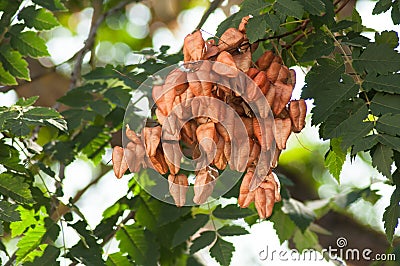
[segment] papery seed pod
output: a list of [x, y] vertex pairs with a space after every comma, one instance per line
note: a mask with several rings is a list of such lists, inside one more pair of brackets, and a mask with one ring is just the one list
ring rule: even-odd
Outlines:
[[165, 161], [171, 174], [175, 175], [179, 172], [180, 168], [180, 165], [182, 157], [182, 153], [179, 144], [179, 142], [173, 141], [169, 142], [165, 141], [166, 142], [163, 142], [162, 146], [164, 153]]
[[278, 75], [277, 80], [283, 82], [283, 83], [287, 83], [290, 76], [290, 74], [289, 70], [286, 66], [282, 65], [279, 71]]
[[275, 188], [273, 183], [269, 182], [262, 182], [258, 188], [256, 189], [255, 204], [257, 210], [259, 215], [260, 219], [265, 219], [271, 216], [272, 214], [273, 208], [275, 201]]
[[254, 199], [255, 193], [250, 191], [249, 187], [254, 174], [254, 166], [250, 166], [252, 167], [249, 167], [241, 182], [238, 199], [238, 205], [242, 208], [247, 208]]
[[277, 81], [270, 87], [275, 87], [275, 99], [272, 108], [273, 112], [275, 115], [279, 115], [288, 103], [291, 97], [293, 90], [293, 86], [290, 84], [285, 84], [279, 81]]
[[161, 139], [161, 130], [162, 132], [161, 126], [151, 127], [144, 127], [143, 130], [144, 143], [146, 150], [147, 155], [150, 157], [155, 155], [156, 151]]
[[164, 87], [167, 89], [173, 89], [175, 90], [175, 94], [178, 95], [182, 94], [188, 87], [186, 72], [184, 72], [179, 69], [174, 69], [167, 75], [165, 80]]
[[244, 34], [246, 33], [246, 26], [248, 22], [248, 21], [250, 18], [250, 16], [246, 16], [242, 18], [241, 22], [238, 27], [238, 30]]
[[[271, 149], [274, 138], [272, 127], [273, 126], [272, 121], [272, 119], [263, 119], [263, 120], [259, 122], [257, 118], [255, 116], [253, 119], [253, 125], [254, 135], [258, 141], [260, 145], [262, 150], [265, 151]], [[263, 128], [260, 127], [263, 126]]]
[[192, 61], [197, 61], [202, 59], [204, 54], [205, 47], [205, 43], [202, 37], [200, 30], [197, 30], [191, 34], [187, 35], [184, 40], [184, 60], [185, 62]]
[[233, 58], [231, 54], [225, 51], [222, 51], [218, 56], [216, 60], [218, 63], [213, 64], [212, 69], [214, 72], [222, 76], [233, 78], [237, 76], [238, 75], [238, 71], [236, 67], [236, 65]]
[[243, 123], [243, 124], [245, 127], [247, 134], [248, 137], [253, 137], [254, 133], [253, 127], [253, 123], [252, 118], [246, 117], [240, 117]]
[[275, 126], [276, 128], [274, 132], [275, 139], [277, 147], [277, 148], [281, 150], [286, 149], [286, 143], [291, 133], [291, 122], [290, 118], [281, 119], [279, 118], [275, 118]]
[[186, 196], [189, 184], [188, 185], [188, 180], [186, 175], [185, 174], [171, 175], [171, 173], [168, 177], [169, 187], [169, 191], [174, 200], [177, 207], [181, 207], [185, 204], [186, 200]]
[[269, 81], [267, 79], [267, 77], [264, 71], [260, 71], [253, 79], [256, 84], [263, 94], [265, 95], [266, 92], [265, 89], [266, 88], [265, 85], [267, 82], [269, 83]]
[[306, 103], [305, 103], [304, 99], [299, 99], [301, 100], [294, 100], [290, 102], [289, 108], [289, 112], [290, 118], [292, 122], [292, 131], [296, 133], [300, 132], [304, 127], [305, 125], [305, 120], [307, 109]]
[[251, 150], [249, 158], [247, 165], [247, 167], [250, 167], [254, 162], [254, 165], [257, 161], [259, 157], [261, 149], [260, 145], [258, 143], [251, 139], [252, 143], [251, 146]]
[[246, 52], [234, 55], [233, 58], [237, 68], [244, 72], [247, 72], [249, 69], [251, 65], [252, 61], [251, 53], [250, 50], [247, 50]]
[[289, 78], [287, 83], [292, 85], [294, 87], [296, 83], [296, 74], [295, 70], [291, 69], [289, 71]]
[[228, 28], [221, 36], [219, 39], [218, 43], [218, 47], [220, 51], [223, 51], [234, 48], [237, 48], [240, 43], [242, 43], [244, 36], [240, 31], [235, 28]]
[[277, 79], [282, 65], [276, 62], [272, 62], [271, 64], [266, 71], [266, 73], [267, 79], [273, 83], [275, 83], [275, 82]]
[[197, 140], [196, 133], [195, 134], [197, 127], [195, 122], [191, 120], [191, 121], [186, 122], [182, 127], [181, 130], [181, 138], [185, 143], [189, 145], [193, 145], [196, 140]]
[[134, 143], [136, 144], [141, 143], [142, 143], [142, 141], [138, 135], [134, 131], [130, 129], [128, 124], [127, 123], [125, 133], [128, 139]]
[[231, 144], [230, 140], [226, 141], [225, 140], [224, 147], [224, 155], [227, 161], [230, 166], [232, 165], [231, 154]]
[[146, 151], [144, 146], [142, 142], [137, 143], [131, 142], [129, 142], [126, 147], [125, 152], [125, 157], [128, 164], [129, 168], [132, 173], [135, 173], [140, 171], [141, 167], [145, 167], [147, 166], [145, 161], [146, 155]]
[[226, 168], [227, 162], [226, 157], [225, 159], [224, 152], [225, 142], [223, 138], [223, 137], [218, 134], [218, 140], [216, 149], [216, 154], [214, 158], [213, 163], [218, 169], [223, 170]]
[[273, 62], [275, 62], [282, 65], [283, 62], [281, 57], [277, 56], [276, 55], [272, 61]]
[[170, 113], [172, 109], [176, 94], [174, 89], [172, 88], [166, 88], [163, 86], [159, 85], [155, 85], [154, 87], [153, 85], [152, 95], [153, 99], [156, 104], [158, 109], [167, 117]]
[[217, 55], [220, 51], [218, 47], [218, 46], [215, 45], [215, 41], [212, 39], [211, 39], [205, 42], [205, 44], [206, 50], [204, 56], [204, 60], [206, 60]]
[[211, 167], [207, 166], [199, 171], [196, 175], [194, 187], [194, 195], [193, 202], [197, 204], [202, 204], [206, 202], [209, 197], [212, 193], [216, 182], [212, 182], [218, 177], [218, 171]]
[[178, 118], [175, 113], [171, 113], [164, 121], [162, 129], [162, 140], [175, 141], [179, 141], [180, 139], [180, 128], [181, 122]]
[[271, 177], [271, 181], [274, 185], [275, 189], [275, 202], [277, 202], [281, 201], [281, 197], [280, 193], [281, 187], [279, 179], [275, 173], [271, 171], [271, 174], [268, 176]]
[[263, 55], [261, 55], [259, 59], [256, 62], [256, 64], [260, 70], [265, 70], [270, 67], [270, 65], [272, 62], [275, 56], [273, 52], [269, 50], [266, 50]]
[[168, 166], [165, 160], [163, 150], [159, 147], [156, 152], [155, 156], [149, 157], [149, 161], [147, 165], [155, 170], [161, 174], [166, 174], [168, 171]]
[[251, 79], [255, 79], [253, 78], [261, 71], [256, 68], [249, 68], [247, 72], [246, 73]]
[[282, 150], [281, 150], [277, 147], [276, 146], [275, 152], [273, 158], [271, 162], [271, 168], [276, 168], [278, 165], [279, 158]]
[[157, 120], [162, 126], [164, 123], [164, 122], [167, 117], [167, 116], [162, 113], [157, 107], [155, 111], [155, 112], [157, 119]]
[[112, 154], [113, 169], [115, 175], [118, 179], [122, 177], [127, 170], [128, 169], [128, 165], [124, 156], [124, 150], [123, 148], [119, 146], [115, 146], [113, 149]]
[[[197, 141], [202, 149], [207, 155], [208, 156], [214, 156], [214, 150], [213, 150], [215, 142], [217, 142], [218, 141], [216, 133], [215, 124], [212, 122], [208, 122], [198, 126], [196, 130]], [[207, 158], [211, 158], [213, 157], [209, 157]]]
[[267, 217], [266, 214], [266, 196], [264, 188], [258, 187], [257, 188], [255, 191], [255, 206], [258, 213], [260, 219], [264, 219]]
[[218, 133], [224, 140], [226, 142], [230, 141], [229, 133], [228, 132], [226, 128], [220, 123], [216, 123], [215, 126]]

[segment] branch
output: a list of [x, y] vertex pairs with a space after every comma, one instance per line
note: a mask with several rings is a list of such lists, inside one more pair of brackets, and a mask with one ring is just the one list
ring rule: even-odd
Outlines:
[[201, 19], [199, 23], [196, 28], [196, 29], [200, 29], [204, 24], [208, 18], [218, 7], [223, 1], [224, 0], [214, 0], [210, 5], [208, 9], [206, 10]]
[[107, 17], [119, 11], [130, 3], [137, 2], [140, 0], [126, 0], [121, 2], [112, 8], [103, 13], [96, 21], [94, 15], [93, 17], [92, 24], [87, 38], [83, 47], [78, 52], [76, 55], [76, 62], [74, 68], [72, 72], [71, 77], [70, 89], [74, 88], [81, 76], [81, 71], [83, 59], [87, 52], [89, 52], [93, 46], [97, 31], [100, 26], [104, 21]]
[[103, 247], [114, 237], [118, 230], [120, 230], [122, 226], [124, 226], [130, 219], [134, 219], [136, 213], [134, 212], [136, 211], [130, 211], [130, 212], [127, 217], [122, 220], [120, 224], [118, 224], [118, 225], [110, 234], [105, 237], [103, 241], [100, 245]]

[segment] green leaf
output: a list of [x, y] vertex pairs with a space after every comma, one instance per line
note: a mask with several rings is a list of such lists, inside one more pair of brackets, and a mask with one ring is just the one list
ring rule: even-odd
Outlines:
[[263, 15], [263, 17], [268, 27], [269, 26], [272, 30], [274, 32], [275, 32], [279, 29], [280, 25], [280, 21], [278, 17], [276, 15], [268, 13], [267, 13]]
[[286, 16], [291, 16], [300, 19], [302, 18], [304, 12], [303, 5], [300, 3], [296, 1], [290, 0], [277, 0], [274, 6], [276, 11]]
[[400, 216], [400, 204], [399, 206], [400, 198], [400, 186], [399, 182], [400, 178], [400, 173], [398, 169], [394, 174], [394, 179], [396, 183], [395, 189], [391, 197], [389, 206], [386, 207], [383, 215], [383, 219], [385, 231], [387, 238], [390, 243], [392, 243], [395, 230], [398, 225]]
[[218, 261], [222, 266], [226, 266], [230, 265], [231, 260], [233, 252], [235, 251], [235, 248], [232, 243], [226, 241], [219, 237], [218, 236], [217, 240], [213, 246], [210, 250], [210, 255]]
[[303, 62], [312, 61], [321, 57], [330, 55], [333, 52], [334, 48], [334, 43], [332, 39], [324, 34], [323, 32], [319, 31], [317, 31], [314, 35], [310, 36], [304, 44], [304, 47], [308, 47], [304, 54], [302, 56], [300, 61]]
[[391, 15], [393, 23], [393, 24], [397, 25], [400, 24], [400, 4], [397, 0], [396, 3], [395, 1], [392, 7]]
[[19, 106], [24, 107], [32, 106], [39, 98], [39, 96], [33, 96], [26, 99], [24, 98], [23, 97], [18, 99], [17, 103], [15, 105]]
[[283, 204], [282, 211], [290, 216], [291, 220], [297, 225], [302, 232], [304, 232], [315, 218], [315, 215], [312, 210], [311, 210], [302, 203], [292, 198], [288, 199], [283, 199]]
[[37, 220], [34, 218], [35, 214], [34, 210], [32, 208], [31, 210], [23, 208], [24, 207], [19, 207], [18, 210], [21, 216], [21, 220], [19, 221], [14, 222], [10, 224], [11, 233], [11, 237], [14, 238], [17, 236], [21, 235], [26, 229], [32, 225], [37, 224]]
[[49, 56], [46, 45], [45, 41], [41, 38], [34, 32], [30, 31], [20, 32], [15, 32], [11, 29], [9, 32], [11, 36], [10, 43], [12, 47], [16, 50], [18, 50], [21, 54], [25, 56], [29, 56], [33, 58], [36, 58], [45, 56]]
[[359, 152], [361, 151], [365, 151], [369, 150], [378, 143], [378, 136], [376, 135], [370, 135], [356, 140], [352, 148], [351, 155], [355, 155]]
[[326, 10], [326, 6], [324, 2], [320, 0], [300, 0], [299, 2], [304, 6], [304, 10], [311, 14], [311, 15], [315, 15], [320, 16], [324, 14]]
[[226, 225], [219, 229], [218, 230], [219, 235], [224, 236], [229, 236], [242, 235], [249, 234], [249, 232], [244, 228], [240, 226], [236, 225]]
[[42, 8], [37, 9], [36, 10], [34, 6], [29, 6], [24, 8], [19, 12], [18, 17], [20, 20], [24, 20], [26, 26], [37, 29], [38, 30], [49, 30], [59, 25], [59, 23], [55, 16], [50, 12], [46, 11], [46, 9]]
[[10, 173], [4, 173], [0, 174], [0, 194], [11, 198], [20, 203], [25, 204], [33, 203], [34, 202], [28, 184], [24, 183], [24, 179], [22, 176], [9, 174]]
[[267, 26], [267, 24], [262, 15], [261, 15], [250, 18], [246, 26], [246, 33], [250, 43], [252, 43], [258, 40], [263, 38], [265, 34], [265, 30]]
[[379, 44], [388, 44], [392, 49], [396, 48], [399, 44], [399, 38], [396, 32], [394, 31], [384, 31], [380, 33], [378, 32], [375, 33], [375, 42]]
[[94, 101], [93, 95], [92, 95], [88, 92], [80, 90], [81, 89], [76, 88], [68, 92], [68, 93], [57, 100], [59, 102], [72, 107], [82, 107], [86, 106], [93, 101]]
[[1, 45], [0, 48], [0, 61], [2, 64], [5, 70], [6, 70], [12, 75], [17, 78], [23, 79], [29, 81], [30, 81], [28, 66], [28, 63], [23, 59], [21, 54], [17, 51], [12, 50], [10, 46], [8, 45]]
[[378, 137], [378, 141], [383, 144], [391, 148], [400, 152], [400, 138], [392, 136], [385, 134], [379, 134]]
[[387, 146], [382, 144], [378, 144], [375, 148], [375, 149], [371, 150], [372, 164], [373, 166], [377, 168], [378, 171], [388, 178], [392, 178], [391, 170], [391, 166], [393, 162], [393, 150]]
[[368, 91], [373, 90], [381, 92], [394, 93], [400, 94], [400, 74], [393, 74], [381, 75], [377, 76], [374, 74], [368, 74], [363, 82], [363, 88], [365, 88], [367, 92]]
[[0, 84], [3, 85], [16, 85], [18, 84], [15, 78], [9, 72], [5, 70], [1, 62], [0, 63]]
[[353, 66], [358, 73], [363, 73], [365, 70], [367, 73], [376, 72], [374, 73], [385, 74], [391, 72], [395, 72], [400, 70], [400, 54], [394, 50], [387, 44], [381, 44], [371, 43], [367, 47], [359, 57], [356, 52], [353, 52]]
[[253, 210], [246, 208], [241, 208], [236, 205], [237, 204], [233, 204], [229, 205], [226, 205], [226, 206], [222, 208], [219, 204], [213, 212], [213, 214], [216, 218], [223, 219], [235, 219], [244, 218], [248, 216], [251, 216], [256, 214]]
[[107, 259], [106, 264], [108, 266], [119, 266], [134, 265], [128, 260], [129, 259], [120, 252], [118, 252], [116, 253], [110, 254]]
[[179, 228], [175, 234], [172, 241], [172, 247], [175, 247], [187, 240], [191, 236], [195, 233], [206, 224], [209, 220], [209, 216], [204, 214], [199, 214], [192, 218], [191, 218], [182, 222]]
[[392, 0], [379, 0], [375, 5], [375, 6], [373, 10], [372, 14], [379, 14], [385, 12], [390, 9], [390, 8], [392, 4]]
[[16, 253], [17, 259], [16, 258], [17, 264], [25, 260], [25, 258], [39, 246], [44, 235], [45, 235], [46, 231], [44, 224], [40, 223], [39, 223], [33, 228], [29, 228], [29, 229], [25, 234], [23, 238], [21, 238], [17, 244], [18, 249], [17, 249]]
[[215, 231], [205, 231], [201, 233], [200, 236], [193, 240], [192, 244], [190, 247], [190, 254], [193, 254], [202, 249], [208, 246], [213, 243], [216, 237], [216, 235]]
[[389, 134], [394, 136], [399, 135], [400, 135], [400, 114], [393, 115], [391, 114], [386, 114], [381, 117], [378, 120], [376, 124], [376, 129], [381, 132]]
[[97, 100], [89, 103], [89, 105], [93, 110], [94, 111], [98, 114], [105, 117], [107, 115], [112, 111], [112, 107], [111, 106], [107, 101], [103, 100]]
[[274, 211], [270, 219], [277, 234], [281, 244], [285, 241], [290, 239], [293, 235], [295, 231], [296, 227], [296, 225], [289, 216], [289, 215], [286, 214], [279, 209]]
[[382, 93], [377, 93], [373, 98], [371, 101], [370, 109], [371, 109], [374, 115], [379, 115], [389, 113], [396, 114], [400, 114], [400, 95], [395, 94], [395, 95], [386, 94]]
[[121, 87], [115, 87], [109, 89], [104, 93], [104, 97], [108, 98], [112, 103], [120, 107], [125, 109], [127, 106], [130, 100], [131, 96], [129, 90], [124, 89]]
[[10, 203], [10, 202], [3, 200], [1, 201], [0, 202], [0, 221], [10, 222], [14, 222], [22, 220], [21, 219], [19, 211], [16, 210], [18, 206], [19, 205], [13, 204]]
[[299, 230], [297, 230], [294, 235], [293, 240], [295, 244], [296, 248], [300, 253], [304, 250], [315, 248], [319, 243], [318, 241], [318, 237], [315, 233], [308, 230], [302, 232]]
[[[4, 232], [4, 229], [3, 222], [4, 221], [0, 220], [0, 236], [3, 236]], [[0, 262], [1, 264], [1, 259]]]
[[60, 254], [60, 249], [54, 246], [50, 245], [48, 245], [45, 249], [42, 255], [40, 256], [35, 257], [34, 261], [25, 263], [24, 265], [28, 266], [41, 265], [46, 265], [50, 266], [60, 265], [60, 264], [57, 260]]
[[65, 11], [67, 10], [61, 1], [62, 0], [32, 0], [34, 3], [46, 8], [51, 11]]
[[130, 225], [122, 227], [117, 233], [116, 237], [120, 242], [119, 247], [121, 252], [128, 253], [135, 262], [140, 265], [157, 265], [157, 262], [160, 255], [159, 250], [159, 246], [155, 239], [154, 235], [149, 231], [135, 225]]
[[336, 138], [334, 138], [330, 140], [330, 150], [329, 150], [325, 159], [325, 165], [328, 169], [330, 173], [334, 176], [337, 181], [339, 181], [341, 171], [344, 163], [346, 159], [346, 154], [341, 148], [341, 140]]

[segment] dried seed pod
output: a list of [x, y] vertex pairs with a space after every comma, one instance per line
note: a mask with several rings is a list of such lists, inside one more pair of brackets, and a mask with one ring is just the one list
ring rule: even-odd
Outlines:
[[223, 170], [226, 168], [227, 162], [226, 157], [225, 159], [224, 152], [225, 142], [223, 138], [223, 137], [218, 134], [217, 133], [218, 137], [217, 148], [215, 157], [214, 158], [213, 163], [218, 169]]
[[218, 171], [213, 168], [209, 166], [208, 166], [198, 171], [198, 172], [195, 179], [194, 190], [194, 195], [193, 202], [197, 204], [202, 204], [206, 202], [208, 198], [212, 194], [215, 184], [214, 180], [218, 177]]
[[250, 167], [254, 162], [254, 165], [257, 161], [260, 155], [261, 148], [259, 144], [253, 140], [251, 139], [252, 144], [251, 145], [251, 150], [249, 158], [247, 165], [247, 167]]
[[212, 69], [215, 73], [219, 74], [219, 75], [231, 78], [236, 77], [238, 74], [238, 70], [237, 70], [235, 62], [231, 54], [225, 51], [222, 51], [218, 56], [216, 60], [218, 62], [223, 64], [213, 64]]
[[270, 87], [275, 87], [275, 98], [274, 102], [272, 106], [273, 113], [276, 115], [279, 115], [288, 103], [291, 97], [293, 90], [293, 86], [290, 84], [285, 84], [279, 81], [277, 81]]
[[180, 168], [181, 158], [182, 160], [182, 154], [180, 149], [179, 142], [174, 141], [170, 142], [163, 142], [162, 147], [164, 151], [165, 163], [166, 161], [169, 170], [171, 174], [175, 175], [179, 172]]
[[283, 83], [287, 83], [289, 76], [290, 78], [290, 73], [288, 67], [287, 67], [283, 65], [282, 65], [279, 71], [278, 75], [277, 80], [283, 82]]
[[152, 168], [161, 174], [166, 174], [168, 171], [168, 166], [165, 160], [163, 150], [159, 147], [156, 152], [155, 156], [149, 157], [150, 162], [148, 162], [148, 166]]
[[180, 127], [181, 123], [175, 113], [171, 113], [164, 121], [163, 125], [162, 136], [162, 140], [175, 141], [179, 141], [180, 139]]
[[215, 126], [217, 131], [219, 135], [223, 137], [224, 141], [226, 142], [230, 141], [229, 133], [228, 132], [226, 128], [220, 123], [216, 123]]
[[189, 145], [193, 145], [197, 138], [196, 137], [196, 131], [197, 127], [195, 122], [191, 120], [191, 121], [186, 122], [182, 127], [181, 130], [181, 138], [185, 143]]
[[174, 89], [172, 88], [167, 88], [161, 85], [155, 85], [154, 87], [153, 85], [152, 95], [153, 99], [161, 113], [163, 113], [167, 117], [170, 113], [172, 109], [176, 94]]
[[275, 201], [275, 187], [273, 183], [269, 182], [262, 182], [258, 188], [256, 190], [255, 201], [255, 205], [259, 215], [260, 219], [265, 219], [271, 216], [272, 214], [273, 208]]
[[162, 131], [161, 126], [151, 127], [144, 127], [143, 130], [144, 143], [146, 150], [147, 155], [150, 157], [155, 155], [156, 151], [161, 139], [161, 133]]
[[265, 51], [263, 55], [261, 55], [259, 59], [256, 62], [256, 64], [260, 70], [265, 70], [270, 67], [270, 65], [272, 62], [275, 56], [273, 52], [269, 50], [267, 51]]
[[256, 68], [249, 68], [247, 72], [246, 73], [251, 79], [255, 79], [253, 78], [261, 71]]
[[134, 143], [137, 144], [142, 143], [142, 141], [138, 135], [137, 136], [136, 132], [130, 129], [128, 124], [127, 123], [125, 133], [128, 139]]
[[277, 147], [276, 146], [275, 152], [273, 158], [271, 162], [271, 168], [276, 168], [278, 165], [279, 158], [282, 150], [281, 150]]
[[165, 120], [168, 117], [162, 113], [157, 107], [155, 111], [155, 112], [158, 122], [162, 125], [163, 125]]
[[306, 103], [305, 103], [304, 99], [299, 99], [301, 100], [294, 100], [290, 102], [289, 108], [289, 112], [290, 118], [292, 122], [292, 128], [293, 132], [297, 133], [301, 131], [304, 127], [305, 125], [305, 120], [307, 109]]
[[186, 72], [184, 72], [179, 69], [173, 69], [167, 76], [165, 80], [164, 87], [167, 89], [174, 89], [177, 96], [183, 93], [188, 87]]
[[146, 155], [146, 151], [144, 146], [142, 142], [137, 143], [131, 142], [129, 142], [126, 147], [125, 152], [125, 157], [128, 164], [129, 168], [132, 173], [135, 173], [140, 171], [141, 167], [145, 167], [147, 166], [145, 161]]
[[189, 186], [187, 177], [185, 174], [171, 175], [171, 174], [168, 176], [169, 188], [170, 193], [174, 200], [177, 207], [181, 207], [185, 204], [186, 200], [186, 194]]
[[251, 53], [250, 50], [247, 50], [246, 52], [234, 55], [233, 58], [237, 68], [244, 72], [247, 72], [249, 69], [251, 65], [252, 61]]
[[199, 125], [196, 131], [197, 140], [200, 145], [201, 149], [207, 154], [208, 158], [213, 158], [215, 153], [214, 148], [215, 143], [218, 141], [216, 133], [215, 124], [212, 122], [209, 122]]
[[296, 83], [296, 74], [295, 70], [291, 69], [289, 71], [289, 75], [288, 84], [290, 84], [294, 87]]
[[115, 175], [118, 179], [122, 177], [127, 170], [128, 169], [128, 165], [124, 156], [124, 150], [123, 148], [119, 146], [115, 146], [113, 149], [112, 154], [113, 169]]
[[215, 45], [215, 41], [212, 39], [211, 39], [205, 42], [206, 51], [205, 52], [204, 59], [206, 60], [217, 55], [220, 52], [218, 46]]
[[265, 88], [266, 88], [265, 86], [267, 82], [269, 83], [269, 81], [267, 79], [266, 73], [264, 71], [260, 71], [255, 77], [253, 80], [264, 95], [266, 94]]
[[242, 208], [247, 208], [254, 199], [255, 193], [250, 191], [249, 187], [253, 177], [254, 173], [254, 166], [248, 168], [247, 172], [244, 176], [242, 180], [239, 192], [238, 201], [238, 205]]
[[185, 62], [192, 61], [197, 61], [202, 59], [204, 54], [205, 44], [205, 43], [202, 37], [200, 30], [196, 30], [195, 32], [186, 36], [184, 40], [184, 60]]
[[246, 117], [240, 117], [246, 129], [247, 135], [249, 137], [253, 137], [254, 133], [253, 127], [253, 123], [252, 118]]
[[282, 118], [275, 118], [275, 125], [276, 129], [275, 129], [274, 133], [276, 144], [278, 149], [282, 150], [286, 148], [286, 143], [291, 133], [291, 122], [290, 118], [280, 119]]
[[228, 28], [221, 36], [218, 43], [218, 47], [220, 51], [223, 51], [234, 48], [237, 48], [239, 44], [241, 44], [244, 39], [244, 36], [242, 32], [235, 28]]
[[275, 82], [277, 79], [282, 65], [276, 62], [272, 62], [268, 69], [267, 68], [266, 73], [267, 79], [273, 83], [275, 83]]
[[[262, 151], [266, 151], [271, 149], [274, 138], [272, 127], [272, 119], [262, 119], [264, 120], [259, 122], [257, 118], [255, 116], [253, 119], [253, 125], [254, 135], [257, 139], [261, 147]], [[263, 124], [263, 130], [261, 127]], [[262, 122], [261, 124], [259, 123]]]
[[242, 18], [241, 22], [238, 27], [238, 30], [244, 34], [246, 33], [246, 26], [248, 22], [248, 21], [250, 18], [250, 16], [246, 16]]

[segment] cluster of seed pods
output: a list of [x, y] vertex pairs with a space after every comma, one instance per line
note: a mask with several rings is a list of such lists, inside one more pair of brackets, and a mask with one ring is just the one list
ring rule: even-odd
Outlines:
[[220, 37], [217, 45], [213, 39], [204, 41], [200, 30], [186, 36], [183, 49], [184, 57], [184, 67], [175, 69], [166, 76], [162, 84], [153, 85], [152, 96], [156, 106], [155, 113], [158, 122], [156, 126], [143, 128], [139, 135], [127, 127], [125, 133], [129, 141], [125, 148], [115, 146], [113, 152], [114, 173], [120, 179], [129, 166], [130, 172], [137, 172], [143, 167], [151, 167], [164, 176], [168, 174], [169, 191], [177, 206], [184, 206], [189, 185], [187, 176], [180, 171], [183, 149], [185, 155], [196, 161], [193, 203], [204, 204], [212, 193], [220, 172], [228, 166], [232, 170], [243, 172], [238, 200], [239, 207], [246, 208], [254, 201], [260, 218], [268, 218], [272, 213], [274, 203], [280, 200], [280, 184], [276, 174], [271, 171], [277, 166], [281, 151], [286, 148], [286, 142], [292, 132], [299, 133], [305, 127], [306, 105], [304, 100], [292, 100], [292, 93], [295, 83], [295, 72], [283, 65], [282, 59], [271, 51], [264, 52], [254, 64], [252, 54], [256, 48], [256, 44], [250, 45], [246, 35], [245, 26], [249, 17], [244, 17], [238, 28], [229, 28]]

